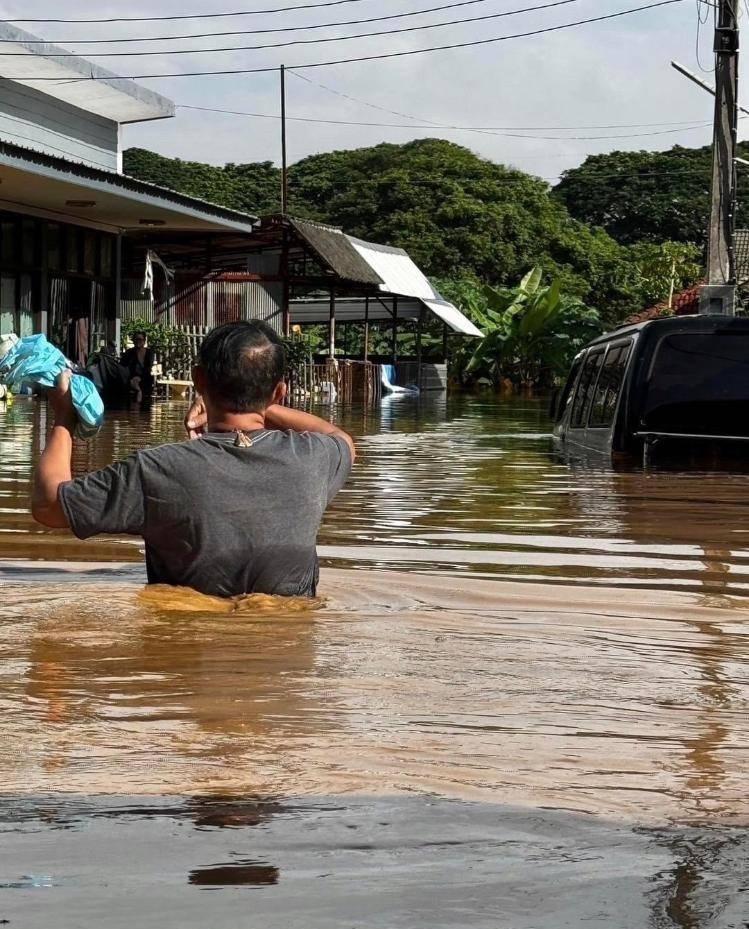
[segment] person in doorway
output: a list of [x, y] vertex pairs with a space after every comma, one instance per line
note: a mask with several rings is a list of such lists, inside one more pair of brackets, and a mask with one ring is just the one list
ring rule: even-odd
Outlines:
[[35, 476], [31, 511], [38, 522], [50, 528], [69, 528], [82, 540], [98, 534], [131, 534], [145, 538], [148, 582], [190, 587], [204, 594], [228, 597], [251, 593], [314, 597], [318, 581], [317, 534], [325, 509], [346, 481], [355, 458], [355, 444], [347, 433], [322, 419], [282, 406], [285, 396], [285, 351], [277, 334], [262, 321], [230, 323], [213, 330], [204, 341], [192, 376], [203, 401], [193, 411], [192, 440], [138, 451], [125, 460], [74, 480], [71, 474], [72, 437], [75, 421], [66, 374], [48, 396], [56, 420]]
[[133, 333], [133, 347], [125, 351], [120, 359], [120, 363], [128, 372], [130, 390], [136, 402], [140, 403], [145, 399], [150, 399], [153, 392], [154, 380], [152, 372], [154, 361], [154, 353], [147, 345], [147, 334], [141, 331]]

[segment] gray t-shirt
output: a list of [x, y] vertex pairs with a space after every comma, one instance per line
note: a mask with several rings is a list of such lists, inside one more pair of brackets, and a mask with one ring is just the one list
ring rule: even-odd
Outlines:
[[316, 539], [324, 511], [349, 476], [352, 462], [349, 447], [342, 438], [320, 434], [262, 430], [249, 434], [254, 443], [249, 447], [236, 447], [234, 434], [210, 434], [199, 439], [142, 450], [120, 462], [60, 486], [60, 500], [72, 531], [82, 540], [97, 534], [132, 534], [145, 538], [148, 582], [190, 587], [206, 594], [221, 596], [260, 593], [294, 596], [314, 596], [318, 578]]

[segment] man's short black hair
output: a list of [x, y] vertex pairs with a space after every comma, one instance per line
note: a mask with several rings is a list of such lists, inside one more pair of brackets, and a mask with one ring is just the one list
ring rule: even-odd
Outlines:
[[147, 333], [144, 331], [135, 331], [132, 336], [133, 340], [134, 340], [139, 337], [145, 339], [143, 340], [147, 340]]
[[284, 346], [276, 332], [267, 324], [259, 320], [252, 320], [225, 324], [212, 330], [203, 341], [199, 354], [199, 362], [205, 373], [208, 393], [213, 401], [219, 404], [228, 412], [240, 413], [261, 412], [269, 405], [276, 387], [284, 378], [286, 363]]

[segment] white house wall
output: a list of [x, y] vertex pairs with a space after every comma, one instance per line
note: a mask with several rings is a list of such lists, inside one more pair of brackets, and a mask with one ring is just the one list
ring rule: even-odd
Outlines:
[[102, 117], [82, 110], [28, 87], [0, 78], [0, 139], [56, 157], [63, 158], [101, 169], [117, 172], [119, 167], [118, 138], [118, 124]]

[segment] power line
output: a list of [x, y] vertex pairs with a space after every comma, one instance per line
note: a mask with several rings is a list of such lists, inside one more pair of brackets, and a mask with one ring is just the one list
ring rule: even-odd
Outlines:
[[[260, 29], [253, 29], [253, 34], [263, 34], [313, 30], [371, 23], [413, 17], [455, 8], [464, 7], [488, 2], [488, 0], [462, 0], [438, 6], [409, 12], [330, 23]], [[178, 41], [192, 39], [227, 37], [247, 34], [248, 30], [186, 34], [179, 36], [156, 36], [103, 39], [54, 39], [55, 44], [97, 45], [110, 44], [142, 43], [156, 41]], [[24, 40], [24, 45], [49, 45], [49, 40], [43, 39]], [[561, 4], [546, 4], [542, 6], [506, 13], [512, 15], [533, 10], [542, 9]], [[15, 42], [18, 40], [0, 38], [0, 45]], [[566, 0], [566, 2], [580, 2], [580, 0]]]
[[[601, 16], [509, 35], [433, 47], [306, 63], [287, 66], [296, 70], [306, 69], [407, 57], [440, 51], [444, 51], [483, 46], [523, 38], [527, 38], [556, 32], [583, 25], [611, 20], [637, 13], [684, 2], [686, 0], [661, 0], [642, 6]], [[132, 80], [186, 77], [223, 76], [247, 74], [269, 73], [278, 71], [278, 66], [265, 66], [267, 67], [188, 72], [153, 73], [130, 75], [109, 75], [107, 79]], [[4, 75], [6, 80], [37, 82], [60, 81], [60, 77], [49, 77]], [[97, 76], [66, 79], [65, 83], [100, 80]]]
[[[579, 126], [551, 126], [471, 127], [476, 129], [510, 131], [587, 131], [612, 129], [649, 128], [668, 126], [691, 127], [706, 125], [700, 121], [694, 120], [685, 120], [681, 121], [628, 124], [615, 124]], [[441, 124], [430, 119], [393, 110], [351, 95], [305, 76], [294, 72], [287, 67], [286, 71], [308, 84], [365, 107], [419, 123], [428, 124], [439, 129]]]
[[[288, 41], [255, 45], [232, 46], [220, 48], [177, 49], [171, 50], [147, 50], [87, 53], [89, 58], [137, 57], [212, 54], [243, 51], [252, 51], [282, 48], [300, 45], [313, 45], [403, 34], [493, 20], [523, 13], [571, 4], [580, 0], [554, 0], [554, 2], [518, 10], [501, 12], [437, 23], [415, 25], [394, 29], [340, 36], [316, 38], [301, 38]], [[48, 56], [55, 60], [68, 57], [80, 57], [76, 52], [64, 52]], [[28, 57], [28, 52], [0, 52], [1, 57]], [[281, 29], [272, 31], [287, 31]]]
[[144, 17], [84, 18], [59, 18], [53, 19], [31, 18], [21, 18], [2, 20], [11, 24], [57, 23], [72, 24], [104, 24], [138, 22], [157, 22], [187, 20], [199, 20], [248, 16], [281, 13], [318, 8], [339, 6], [345, 4], [363, 2], [363, 0], [322, 0], [322, 2], [316, 2], [284, 7], [259, 10], [175, 15]]
[[[564, 141], [599, 140], [624, 139], [666, 135], [710, 127], [712, 123], [708, 122], [690, 126], [647, 132], [627, 134], [592, 136], [548, 136], [521, 134], [512, 127], [463, 126], [430, 122], [426, 124], [404, 124], [286, 116], [286, 120], [290, 121], [317, 124], [363, 127], [430, 130], [437, 129], [468, 132], [477, 132], [513, 138]], [[282, 118], [277, 114], [266, 114], [243, 111], [237, 111], [192, 105], [179, 105], [179, 109], [184, 109], [253, 118], [278, 120]], [[531, 127], [531, 131], [542, 131], [536, 130]]]

